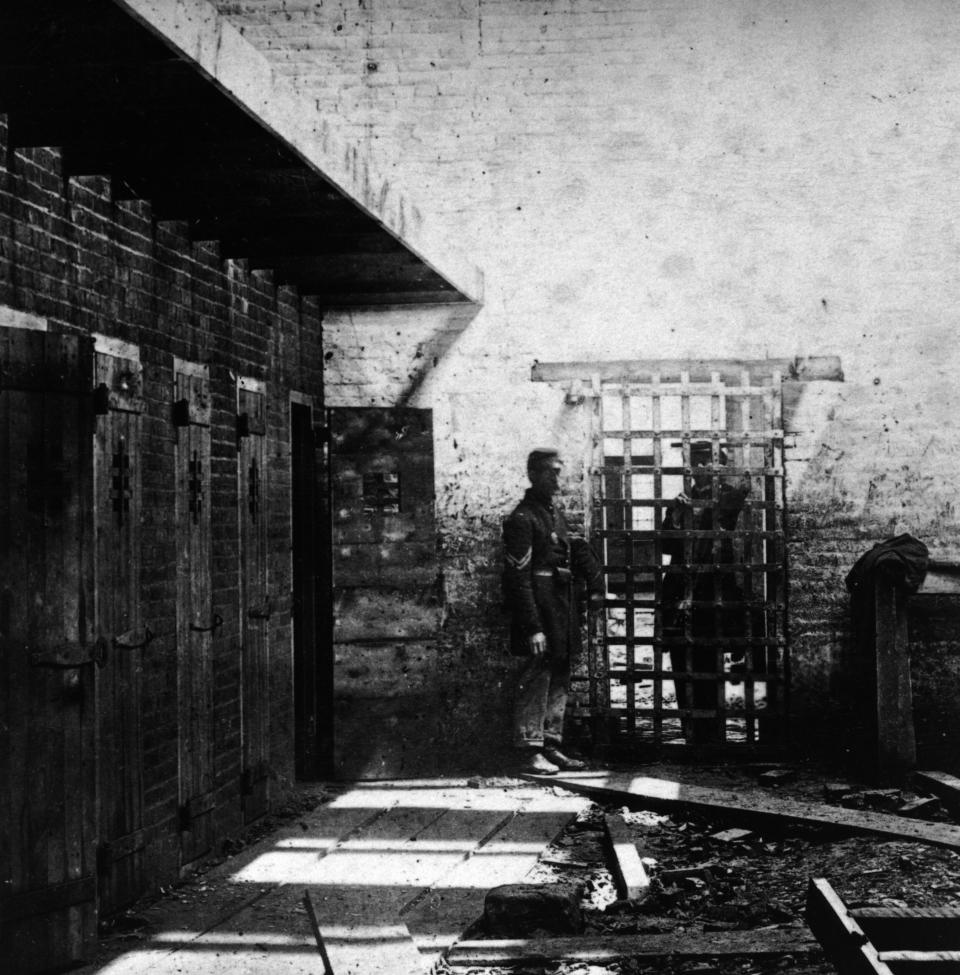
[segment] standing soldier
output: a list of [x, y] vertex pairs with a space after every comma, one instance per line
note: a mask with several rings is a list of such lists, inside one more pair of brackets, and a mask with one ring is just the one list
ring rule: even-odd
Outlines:
[[582, 769], [584, 764], [560, 751], [570, 675], [571, 656], [581, 649], [580, 594], [589, 594], [590, 601], [603, 603], [604, 587], [600, 566], [584, 538], [570, 535], [563, 515], [553, 504], [562, 463], [556, 449], [537, 448], [528, 455], [527, 471], [531, 486], [504, 524], [505, 564], [503, 582], [507, 609], [511, 617], [511, 653], [527, 658], [519, 675], [513, 725], [513, 744], [523, 752], [522, 770], [536, 774], [556, 774], [559, 769]]

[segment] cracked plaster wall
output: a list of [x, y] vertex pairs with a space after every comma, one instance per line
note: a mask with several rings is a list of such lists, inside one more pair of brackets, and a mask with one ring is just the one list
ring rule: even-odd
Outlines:
[[[509, 666], [502, 655], [496, 579], [500, 517], [523, 489], [523, 456], [530, 445], [553, 440], [578, 455], [586, 436], [585, 409], [566, 407], [562, 389], [528, 381], [533, 360], [840, 355], [846, 382], [806, 388], [795, 412], [795, 436], [788, 450], [794, 708], [803, 741], [831, 748], [837, 739], [838, 700], [850, 637], [843, 578], [856, 556], [876, 540], [906, 529], [924, 539], [941, 559], [960, 558], [960, 532], [956, 515], [957, 315], [960, 299], [958, 206], [960, 21], [948, 0], [733, 2], [541, 0], [369, 0], [315, 3], [233, 0], [218, 4], [275, 65], [315, 99], [319, 113], [337, 113], [377, 165], [418, 189], [421, 204], [462, 243], [486, 275], [486, 305], [426, 371], [413, 361], [431, 327], [420, 310], [326, 319], [330, 402], [409, 403], [434, 409], [438, 509], [448, 606], [446, 676], [452, 689], [444, 729], [461, 758], [491, 750], [491, 729], [504, 719]], [[573, 508], [581, 504], [582, 470], [574, 462], [566, 492]], [[959, 648], [948, 641], [930, 666], [955, 667]]]

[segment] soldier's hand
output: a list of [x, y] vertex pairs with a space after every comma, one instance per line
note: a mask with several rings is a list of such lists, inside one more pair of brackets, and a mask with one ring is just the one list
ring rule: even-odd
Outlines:
[[691, 498], [684, 492], [680, 492], [676, 497], [674, 503], [680, 507], [688, 507], [691, 503]]
[[534, 657], [539, 657], [545, 654], [547, 645], [546, 635], [542, 632], [538, 632], [529, 637], [529, 645], [531, 653]]

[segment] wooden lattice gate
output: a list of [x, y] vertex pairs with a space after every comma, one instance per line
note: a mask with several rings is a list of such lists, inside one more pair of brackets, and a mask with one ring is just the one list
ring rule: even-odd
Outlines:
[[592, 479], [592, 539], [603, 560], [609, 598], [595, 622], [590, 660], [590, 709], [595, 719], [594, 736], [612, 746], [720, 746], [724, 751], [777, 749], [784, 743], [787, 664], [785, 618], [786, 592], [780, 375], [756, 370], [663, 376], [654, 372], [628, 382], [604, 382], [600, 388], [599, 430]]

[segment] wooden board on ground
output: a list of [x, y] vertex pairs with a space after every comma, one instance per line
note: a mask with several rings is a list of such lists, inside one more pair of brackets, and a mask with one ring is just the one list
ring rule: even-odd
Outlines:
[[879, 959], [877, 951], [855, 919], [851, 917], [845, 905], [827, 881], [822, 878], [812, 878], [808, 889], [805, 914], [809, 927], [823, 947], [828, 958], [845, 975], [894, 975], [887, 964]]
[[948, 810], [955, 815], [960, 813], [960, 779], [950, 774], [938, 771], [919, 771], [914, 773], [914, 782], [919, 789], [931, 793], [941, 799]]
[[[790, 822], [831, 827], [844, 832], [866, 832], [960, 850], [960, 826], [920, 822], [886, 814], [839, 808], [823, 804], [771, 797], [768, 793], [753, 789], [729, 790], [708, 788], [655, 778], [618, 773], [577, 773], [549, 779], [551, 783], [604, 802], [627, 805], [635, 809], [669, 810], [684, 809], [717, 819], [758, 829], [777, 823]], [[543, 781], [533, 776], [527, 776], [534, 781]]]
[[445, 962], [452, 967], [460, 968], [522, 964], [545, 964], [562, 961], [601, 965], [628, 958], [652, 961], [670, 958], [677, 960], [724, 956], [766, 957], [790, 954], [795, 958], [821, 956], [821, 948], [805, 929], [772, 929], [761, 931], [708, 932], [686, 931], [682, 934], [651, 934], [480, 941], [464, 941], [456, 944], [446, 953]]
[[618, 895], [624, 899], [635, 899], [643, 896], [650, 884], [650, 879], [645, 869], [634, 841], [633, 834], [620, 815], [606, 815], [605, 820], [605, 827], [612, 853], [611, 869], [617, 886]]

